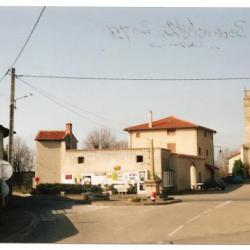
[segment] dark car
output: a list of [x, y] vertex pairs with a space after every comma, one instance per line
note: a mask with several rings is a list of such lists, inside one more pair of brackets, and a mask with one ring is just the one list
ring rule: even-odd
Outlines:
[[220, 190], [224, 190], [226, 189], [226, 185], [224, 181], [220, 178], [216, 178], [211, 180], [206, 181], [200, 185], [200, 188], [204, 190], [213, 189]]
[[229, 175], [229, 176], [223, 178], [223, 179], [226, 183], [233, 184], [239, 184], [243, 183], [243, 178], [240, 176], [233, 175]]

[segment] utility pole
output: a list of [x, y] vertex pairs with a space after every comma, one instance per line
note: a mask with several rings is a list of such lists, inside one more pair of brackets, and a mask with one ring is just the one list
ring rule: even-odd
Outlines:
[[12, 166], [13, 160], [13, 156], [12, 158], [13, 150], [13, 143], [14, 125], [14, 118], [15, 100], [15, 76], [16, 76], [15, 72], [15, 68], [12, 68], [10, 69], [11, 73], [11, 79], [10, 96], [10, 105], [9, 122], [9, 137], [8, 154], [8, 161]]

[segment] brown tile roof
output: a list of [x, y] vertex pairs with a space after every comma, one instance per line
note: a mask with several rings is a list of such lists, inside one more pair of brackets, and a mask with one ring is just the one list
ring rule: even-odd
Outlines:
[[48, 130], [46, 131], [39, 131], [35, 139], [36, 140], [54, 140], [59, 141], [64, 140], [64, 139], [66, 135], [66, 131], [60, 130]]
[[240, 155], [240, 152], [236, 152], [232, 154], [227, 158], [230, 159], [238, 155]]
[[149, 127], [148, 123], [145, 123], [129, 127], [124, 129], [126, 131], [131, 131], [150, 130], [171, 129], [178, 129], [195, 128], [199, 128], [207, 130], [213, 133], [216, 133], [216, 131], [199, 125], [183, 120], [180, 119], [173, 116], [169, 116], [171, 117], [168, 117], [158, 120], [152, 122], [152, 128], [149, 128]]

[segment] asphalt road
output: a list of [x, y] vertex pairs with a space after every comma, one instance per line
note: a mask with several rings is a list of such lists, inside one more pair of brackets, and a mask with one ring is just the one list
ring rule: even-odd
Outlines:
[[36, 212], [39, 218], [40, 222], [36, 228], [28, 237], [24, 238], [22, 242], [36, 243], [122, 243], [179, 244], [250, 244], [250, 184], [232, 186], [227, 192], [220, 191], [202, 192], [204, 193], [180, 195], [174, 197], [183, 199], [183, 202], [169, 205], [147, 206], [123, 206], [101, 205], [80, 205], [75, 204], [70, 201], [41, 200], [37, 199], [29, 208]]

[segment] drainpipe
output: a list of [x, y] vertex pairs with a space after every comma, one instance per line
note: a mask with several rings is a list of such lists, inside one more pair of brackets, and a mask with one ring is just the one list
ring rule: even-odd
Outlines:
[[150, 178], [151, 180], [155, 180], [155, 175], [154, 160], [154, 152], [153, 139], [151, 139], [150, 144], [151, 159], [151, 173]]

